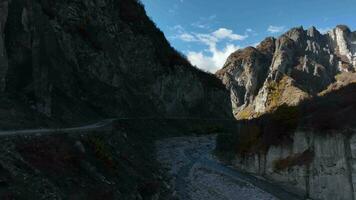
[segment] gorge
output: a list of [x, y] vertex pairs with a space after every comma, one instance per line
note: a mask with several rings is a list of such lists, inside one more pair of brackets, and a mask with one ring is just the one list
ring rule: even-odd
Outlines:
[[26, 199], [43, 200], [51, 199], [88, 200], [117, 199], [129, 200], [204, 199], [303, 199], [354, 200], [356, 196], [356, 136], [356, 32], [342, 24], [322, 34], [314, 26], [306, 30], [302, 27], [294, 28], [276, 38], [270, 36], [254, 47], [240, 49], [230, 55], [224, 66], [214, 74], [208, 73], [192, 65], [184, 55], [172, 47], [164, 34], [148, 16], [140, 0], [0, 0], [0, 200]]

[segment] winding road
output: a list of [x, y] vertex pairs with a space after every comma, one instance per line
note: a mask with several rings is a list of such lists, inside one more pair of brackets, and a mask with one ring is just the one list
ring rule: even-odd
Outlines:
[[146, 117], [137, 118], [131, 118], [125, 117], [123, 118], [114, 118], [104, 119], [94, 123], [76, 127], [64, 128], [37, 128], [33, 129], [11, 130], [1, 130], [0, 128], [0, 137], [3, 136], [19, 135], [32, 134], [49, 134], [59, 132], [64, 132], [68, 133], [69, 132], [84, 131], [100, 129], [111, 125], [114, 121], [129, 120], [195, 120], [216, 121], [234, 121], [230, 119], [217, 119], [213, 118], [209, 119], [195, 118], [180, 117], [164, 118]]
[[106, 127], [112, 124], [116, 119], [106, 119], [95, 123], [76, 127], [66, 128], [46, 128], [32, 129], [16, 130], [12, 130], [0, 131], [0, 136], [8, 136], [23, 135], [28, 134], [26, 135], [35, 134], [40, 134], [38, 135], [47, 134], [52, 134], [58, 132], [62, 132], [60, 133], [67, 132], [65, 133], [71, 132], [82, 131], [86, 131], [98, 129]]
[[185, 137], [164, 139], [156, 143], [158, 161], [160, 161], [172, 177], [171, 184], [176, 191], [177, 198], [184, 200], [272, 200], [276, 199], [287, 200], [296, 200], [303, 199], [298, 196], [288, 192], [268, 181], [248, 174], [242, 173], [218, 161], [211, 153], [215, 147], [215, 136], [204, 136], [202, 137]]

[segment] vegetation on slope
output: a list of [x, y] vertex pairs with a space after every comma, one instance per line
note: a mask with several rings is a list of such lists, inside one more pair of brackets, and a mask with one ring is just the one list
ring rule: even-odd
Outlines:
[[266, 153], [270, 146], [287, 145], [292, 143], [291, 134], [295, 132], [297, 128], [302, 129], [308, 129], [321, 134], [332, 133], [332, 130], [341, 130], [341, 133], [350, 128], [356, 128], [356, 123], [355, 119], [356, 115], [356, 84], [350, 84], [338, 90], [314, 98], [303, 102], [298, 106], [289, 106], [283, 105], [279, 107], [272, 113], [266, 114], [256, 119], [239, 121], [237, 133], [229, 134], [222, 134], [218, 136], [217, 143], [217, 150], [221, 152], [236, 153], [242, 156], [253, 153]]

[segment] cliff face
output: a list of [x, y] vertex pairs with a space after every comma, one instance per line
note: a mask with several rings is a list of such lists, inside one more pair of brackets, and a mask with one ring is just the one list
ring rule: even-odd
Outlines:
[[7, 0], [0, 0], [0, 90], [2, 98], [16, 99], [34, 111], [53, 118], [59, 118], [65, 121], [94, 116], [167, 116], [179, 117], [188, 116], [220, 118], [230, 117], [230, 112], [228, 95], [220, 81], [213, 76], [202, 72], [192, 67], [188, 61], [171, 47], [162, 33], [147, 16], [142, 5], [137, 0], [89, 0], [71, 1], [63, 0], [59, 1], [45, 0], [41, 1]]
[[[356, 110], [356, 87], [355, 83], [344, 85], [340, 80], [335, 88], [325, 91], [319, 96], [301, 103], [297, 106], [281, 106], [272, 113], [266, 114], [257, 119], [239, 121], [238, 130], [235, 134], [223, 134], [218, 136], [217, 150], [224, 156], [229, 155], [233, 165], [243, 170], [264, 176], [275, 181], [290, 190], [297, 191], [306, 198], [330, 200], [351, 200], [356, 198], [356, 161], [356, 124], [355, 120]], [[348, 80], [344, 76], [342, 80]]]
[[226, 86], [230, 90], [235, 117], [239, 119], [253, 118], [270, 111], [283, 104], [292, 105], [296, 105], [303, 100], [316, 95], [327, 88], [331, 84], [335, 82], [335, 76], [344, 72], [354, 72], [356, 68], [356, 32], [351, 32], [349, 28], [345, 26], [339, 26], [324, 35], [313, 27], [305, 31], [302, 27], [292, 29], [277, 39], [268, 38], [255, 48], [251, 47], [233, 53], [228, 59], [223, 68], [216, 73]]
[[314, 199], [333, 200], [353, 200], [356, 194], [355, 185], [356, 179], [356, 173], [355, 169], [356, 165], [356, 135], [353, 129], [351, 137], [339, 132], [330, 132], [325, 137], [311, 131], [297, 131], [292, 137], [293, 143], [289, 145], [279, 145], [271, 147], [265, 155], [253, 154], [244, 158], [238, 157], [233, 161], [234, 165], [249, 172], [262, 175], [274, 180], [290, 189], [295, 190], [307, 197]]

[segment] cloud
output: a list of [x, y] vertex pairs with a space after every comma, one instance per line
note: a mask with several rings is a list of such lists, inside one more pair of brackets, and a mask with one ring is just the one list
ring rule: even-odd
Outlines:
[[179, 38], [184, 41], [186, 42], [190, 42], [197, 41], [197, 39], [195, 38], [196, 37], [188, 33], [183, 33], [179, 35]]
[[211, 27], [207, 24], [203, 24], [202, 22], [195, 22], [191, 24], [192, 26], [198, 28], [203, 29], [207, 29]]
[[177, 31], [179, 33], [184, 32], [184, 30], [183, 26], [182, 26], [178, 24], [179, 25], [176, 25], [170, 28], [172, 31]]
[[259, 35], [255, 30], [251, 28], [247, 28], [245, 32], [245, 35], [254, 36], [258, 36]]
[[208, 34], [204, 33], [190, 33], [186, 32], [182, 26], [178, 25], [176, 25], [171, 29], [176, 31], [177, 35], [170, 37], [176, 39], [178, 39], [177, 38], [183, 41], [188, 42], [199, 42], [209, 46], [209, 47], [214, 46], [218, 43], [224, 40], [235, 41], [240, 41], [245, 40], [248, 36], [247, 34], [243, 35], [235, 34], [232, 30], [224, 28], [220, 28], [213, 32]]
[[[195, 42], [200, 43], [208, 47], [200, 51], [189, 51], [186, 53], [189, 61], [194, 65], [202, 69], [213, 73], [223, 66], [228, 56], [232, 53], [239, 49], [240, 47], [230, 43], [236, 41], [240, 41], [245, 40], [248, 36], [247, 34], [243, 35], [236, 34], [232, 30], [225, 28], [220, 28], [215, 31], [208, 33], [202, 33], [186, 32], [182, 26], [178, 25], [172, 28], [177, 31], [177, 35], [170, 38], [179, 39], [185, 42]], [[223, 46], [223, 48], [218, 48], [218, 44]]]
[[214, 14], [212, 15], [211, 15], [207, 17], [199, 17], [201, 18], [197, 21], [192, 23], [191, 26], [195, 27], [196, 28], [205, 29], [209, 29], [211, 26], [212, 25], [216, 23], [215, 20], [217, 17], [218, 16]]
[[187, 53], [187, 57], [190, 62], [194, 65], [204, 70], [209, 72], [214, 73], [223, 66], [227, 59], [229, 55], [230, 55], [241, 47], [231, 44], [227, 44], [223, 50], [220, 50], [215, 47], [217, 46], [211, 46], [209, 49], [210, 56], [205, 55], [203, 52], [198, 52], [190, 51]]
[[219, 39], [223, 39], [238, 40], [243, 40], [247, 38], [249, 36], [245, 35], [242, 35], [234, 34], [233, 31], [225, 28], [221, 28], [212, 33], [212, 35]]
[[285, 30], [285, 26], [276, 26], [270, 25], [267, 30], [269, 33], [279, 33]]

